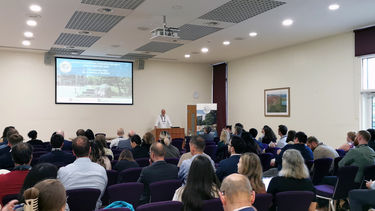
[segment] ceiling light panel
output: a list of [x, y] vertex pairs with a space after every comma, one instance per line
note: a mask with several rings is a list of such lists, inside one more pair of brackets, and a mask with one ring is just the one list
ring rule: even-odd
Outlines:
[[116, 8], [124, 9], [128, 9], [132, 10], [136, 9], [139, 5], [143, 3], [146, 0], [82, 0], [81, 2], [82, 4], [86, 4], [100, 6]]
[[184, 40], [196, 40], [203, 37], [218, 31], [221, 30], [222, 30], [222, 28], [212, 27], [195, 25], [189, 24], [185, 24], [178, 29], [180, 30], [178, 33], [179, 37]]
[[85, 47], [89, 47], [93, 45], [96, 41], [100, 39], [100, 37], [96, 36], [92, 36], [82, 35], [76, 34], [62, 33], [58, 38], [55, 43], [57, 45], [72, 46]]
[[250, 18], [268, 11], [284, 4], [285, 2], [270, 0], [232, 0], [213, 10], [198, 18], [200, 19], [213, 20], [234, 23], [239, 23]]
[[174, 43], [158, 42], [150, 42], [145, 45], [144, 45], [139, 48], [135, 50], [137, 51], [141, 51], [158, 52], [163, 53], [175, 48], [176, 48], [183, 45], [183, 44]]
[[99, 32], [107, 32], [111, 30], [114, 26], [122, 20], [125, 16], [121, 16], [104, 14], [92, 13], [88, 12], [76, 11], [70, 19], [68, 23], [65, 28], [69, 29], [82, 30], [92, 31]]

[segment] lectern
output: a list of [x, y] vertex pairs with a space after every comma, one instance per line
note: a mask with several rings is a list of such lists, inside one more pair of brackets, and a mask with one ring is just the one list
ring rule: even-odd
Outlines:
[[153, 134], [156, 140], [159, 140], [159, 136], [162, 131], [167, 131], [170, 135], [172, 139], [179, 138], [185, 139], [185, 135], [184, 128], [157, 128], [152, 130], [152, 134]]

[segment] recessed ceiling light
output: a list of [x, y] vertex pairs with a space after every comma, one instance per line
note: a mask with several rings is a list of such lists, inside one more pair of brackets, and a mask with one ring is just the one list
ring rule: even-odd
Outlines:
[[190, 58], [190, 54], [185, 54], [184, 57], [186, 58]]
[[27, 31], [28, 32], [24, 32], [24, 36], [28, 38], [30, 38], [34, 36], [35, 35], [31, 32]]
[[41, 6], [37, 5], [33, 4], [35, 5], [31, 5], [29, 8], [31, 11], [36, 12], [40, 12], [42, 10]]
[[32, 43], [28, 40], [24, 40], [23, 42], [22, 40], [22, 44], [25, 46], [30, 46], [31, 44]]
[[114, 11], [110, 8], [101, 8], [97, 9], [98, 12], [108, 14], [108, 13], [112, 13]]
[[228, 46], [226, 45], [230, 45], [230, 41], [225, 41], [224, 40], [223, 45]]
[[285, 26], [291, 26], [292, 25], [294, 21], [291, 19], [286, 19], [281, 23]]
[[79, 31], [76, 33], [83, 35], [88, 35], [92, 33], [88, 31], [87, 31]]
[[205, 47], [201, 49], [201, 52], [206, 53], [208, 52], [208, 48]]
[[76, 51], [72, 51], [70, 54], [74, 55], [78, 55], [80, 53]]
[[251, 32], [250, 31], [249, 36], [253, 37], [257, 36], [257, 32]]
[[36, 26], [37, 24], [38, 23], [34, 20], [27, 20], [27, 22], [26, 22], [28, 26]]
[[331, 4], [330, 6], [329, 4], [329, 8], [328, 6], [329, 10], [335, 11], [333, 10], [336, 10], [340, 8], [340, 5], [338, 4]]

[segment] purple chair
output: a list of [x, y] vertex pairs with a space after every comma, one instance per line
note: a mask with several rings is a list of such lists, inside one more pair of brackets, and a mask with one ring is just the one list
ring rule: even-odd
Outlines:
[[344, 157], [345, 156], [347, 152], [341, 149], [336, 149], [336, 151], [339, 155], [340, 157]]
[[171, 144], [181, 151], [183, 150], [182, 147], [183, 143], [183, 139], [181, 138], [174, 138], [176, 139], [172, 139]]
[[329, 200], [329, 208], [332, 208], [333, 211], [335, 211], [336, 207], [336, 201], [338, 200], [347, 198], [348, 194], [349, 191], [353, 189], [355, 184], [354, 181], [356, 175], [358, 171], [358, 167], [356, 166], [347, 166], [340, 168], [338, 171], [338, 176], [337, 181], [335, 186], [327, 185], [317, 185], [315, 186], [316, 192], [317, 197], [320, 198], [324, 199]]
[[124, 201], [129, 203], [136, 207], [142, 193], [143, 193], [144, 187], [143, 183], [133, 182], [129, 183], [125, 183], [112, 185], [108, 187], [109, 202], [111, 203], [115, 201]]
[[14, 199], [17, 199], [18, 197], [18, 193], [14, 194], [10, 194], [6, 195], [2, 198], [2, 204], [5, 205], [10, 201]]
[[108, 209], [104, 208], [102, 209], [97, 210], [100, 211], [132, 211], [130, 209], [126, 208], [106, 208]]
[[309, 171], [311, 171], [312, 168], [314, 163], [314, 160], [307, 160], [306, 159], [305, 164]]
[[92, 189], [86, 188], [88, 189], [80, 189], [68, 190], [66, 191], [67, 195], [67, 202], [71, 211], [90, 211], [95, 210], [97, 201], [100, 195], [100, 190], [96, 189]]
[[178, 162], [179, 162], [179, 158], [167, 158], [164, 160], [168, 163], [173, 164], [177, 166]]
[[330, 174], [330, 170], [333, 160], [330, 158], [322, 158], [314, 161], [314, 166], [312, 176], [312, 181], [314, 185], [318, 185], [322, 180], [324, 177], [325, 176], [329, 176]]
[[338, 157], [334, 159], [334, 166], [333, 175], [337, 176], [338, 172], [338, 164], [341, 160], [343, 157]]
[[205, 153], [210, 156], [213, 161], [217, 160], [216, 159], [217, 146], [215, 145], [207, 145], [204, 150], [204, 154]]
[[136, 208], [136, 211], [181, 211], [182, 207], [182, 203], [178, 201], [163, 201], [161, 202], [155, 202], [142, 205]]
[[262, 153], [264, 154], [260, 154], [259, 157], [261, 162], [262, 168], [263, 166], [263, 171], [268, 171], [266, 170], [270, 169], [270, 163], [272, 159], [275, 156], [271, 153]]
[[202, 211], [224, 211], [223, 206], [219, 198], [214, 198], [216, 199], [205, 200], [203, 204]]
[[370, 165], [372, 166], [368, 166], [364, 168], [363, 177], [361, 184], [361, 188], [367, 189], [365, 180], [373, 180], [374, 182], [375, 178], [375, 165]]
[[140, 167], [145, 167], [150, 165], [149, 158], [138, 158], [134, 160], [139, 164]]
[[113, 185], [117, 183], [118, 173], [117, 171], [113, 170], [106, 170], [108, 181], [106, 189], [101, 199], [103, 205], [105, 205], [109, 204], [109, 199], [108, 190], [107, 190], [109, 186]]
[[140, 176], [140, 174], [142, 170], [141, 166], [136, 168], [132, 168], [126, 169], [120, 172], [118, 178], [118, 183], [134, 182], [138, 182], [137, 181]]
[[175, 192], [182, 184], [180, 180], [165, 180], [163, 181], [155, 182], [150, 184], [150, 194], [151, 202], [165, 201], [169, 201], [172, 200]]
[[276, 198], [275, 202], [278, 211], [307, 211], [312, 201], [315, 197], [314, 193], [310, 191], [287, 191], [285, 192], [281, 192], [276, 194]]
[[272, 205], [272, 202], [273, 198], [272, 194], [268, 193], [263, 193], [265, 194], [256, 194], [255, 199], [253, 206], [259, 211], [268, 211]]

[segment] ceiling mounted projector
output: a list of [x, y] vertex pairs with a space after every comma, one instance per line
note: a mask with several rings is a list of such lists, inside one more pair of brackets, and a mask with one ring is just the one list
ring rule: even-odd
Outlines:
[[163, 16], [163, 27], [161, 28], [157, 28], [151, 31], [151, 37], [150, 39], [154, 41], [175, 42], [180, 38], [179, 37], [178, 35], [179, 29], [174, 27], [168, 27], [166, 23], [166, 16]]

